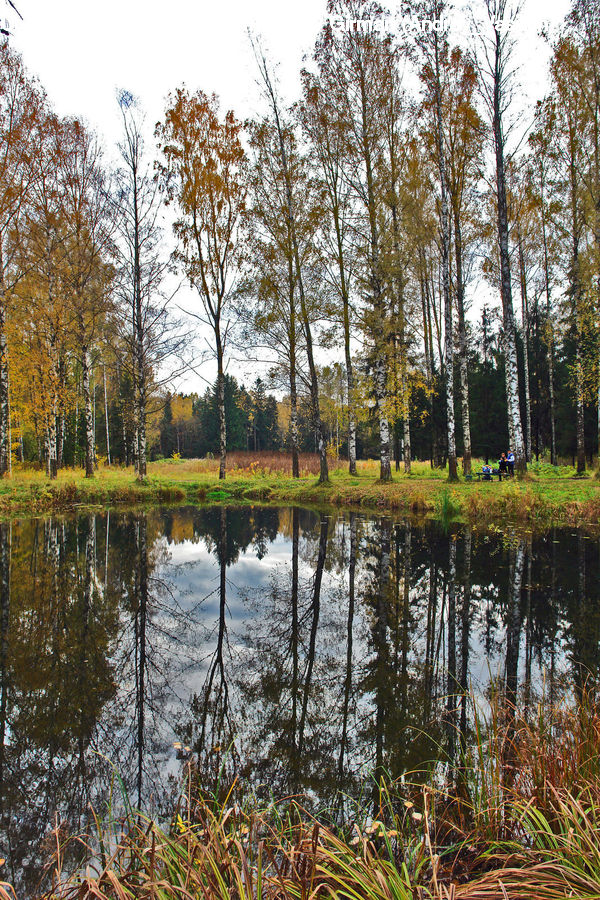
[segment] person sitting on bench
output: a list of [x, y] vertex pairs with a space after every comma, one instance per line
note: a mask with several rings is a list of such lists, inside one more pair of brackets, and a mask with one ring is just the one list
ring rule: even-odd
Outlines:
[[482, 480], [487, 481], [492, 481], [492, 467], [488, 464], [484, 464], [482, 467]]

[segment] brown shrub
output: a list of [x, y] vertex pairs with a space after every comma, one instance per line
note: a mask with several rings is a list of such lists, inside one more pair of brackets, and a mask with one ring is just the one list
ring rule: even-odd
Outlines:
[[[264, 475], [282, 474], [292, 476], [292, 455], [288, 453], [272, 451], [233, 451], [227, 454], [227, 470], [233, 472]], [[320, 465], [318, 453], [301, 453], [299, 457], [300, 476], [318, 475]], [[211, 470], [217, 471], [219, 466], [219, 460], [210, 460]]]

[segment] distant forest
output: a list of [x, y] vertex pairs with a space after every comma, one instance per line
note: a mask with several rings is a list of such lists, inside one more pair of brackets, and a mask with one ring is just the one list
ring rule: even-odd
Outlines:
[[[219, 457], [221, 478], [226, 476], [228, 449], [290, 451], [295, 476], [301, 451], [319, 452], [321, 481], [327, 479], [331, 457], [344, 456], [352, 473], [358, 457], [379, 459], [381, 480], [391, 479], [394, 465], [409, 473], [413, 458], [448, 467], [450, 480], [470, 471], [473, 457], [494, 458], [511, 447], [521, 474], [533, 458], [573, 461], [582, 474], [598, 455], [600, 424], [600, 1], [576, 0], [550, 47], [549, 93], [524, 109], [514, 65], [516, 43], [525, 40], [516, 9], [505, 0], [482, 0], [463, 46], [453, 44], [450, 7], [442, 0], [408, 0], [400, 23], [372, 0], [329, 0], [327, 15], [301, 76], [301, 91], [296, 98], [282, 98], [274, 64], [257, 39], [252, 39], [263, 114], [248, 123], [221, 109], [211, 87], [174, 89], [152, 137], [146, 133], [137, 99], [124, 90], [117, 96], [123, 123], [119, 165], [109, 166], [99, 138], [78, 118], [60, 118], [6, 36], [0, 48], [0, 476], [16, 465], [38, 464], [53, 478], [62, 466], [82, 466], [91, 478], [100, 463], [132, 464], [143, 480], [148, 459], [175, 455]], [[180, 394], [178, 377], [200, 371], [214, 380], [201, 396]], [[186, 316], [169, 292], [174, 274], [193, 288]], [[249, 365], [260, 377], [242, 381]]]

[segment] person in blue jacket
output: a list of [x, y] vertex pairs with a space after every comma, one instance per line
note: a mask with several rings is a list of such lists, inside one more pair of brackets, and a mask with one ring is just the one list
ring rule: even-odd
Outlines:
[[509, 449], [507, 456], [507, 461], [508, 473], [510, 476], [514, 476], [514, 472], [515, 460], [514, 453]]

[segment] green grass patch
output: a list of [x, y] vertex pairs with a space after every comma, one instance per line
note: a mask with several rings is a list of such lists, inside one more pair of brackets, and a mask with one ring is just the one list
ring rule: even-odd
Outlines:
[[[109, 467], [101, 468], [93, 479], [86, 479], [81, 470], [61, 470], [57, 479], [51, 482], [42, 472], [16, 468], [12, 477], [0, 480], [0, 515], [34, 514], [89, 505], [111, 505], [145, 503], [172, 504], [219, 502], [265, 502], [282, 505], [292, 504], [358, 508], [366, 510], [412, 513], [485, 525], [507, 518], [530, 526], [600, 524], [600, 482], [597, 478], [575, 479], [573, 467], [553, 467], [544, 463], [532, 464], [526, 477], [520, 481], [466, 482], [461, 478], [457, 484], [448, 485], [447, 470], [433, 470], [427, 462], [413, 462], [410, 476], [395, 471], [392, 483], [379, 483], [379, 466], [375, 461], [359, 462], [357, 476], [350, 476], [344, 465], [332, 465], [329, 483], [319, 484], [314, 472], [305, 467], [300, 479], [292, 479], [285, 455], [280, 469], [276, 469], [276, 454], [270, 454], [268, 467], [259, 459], [252, 464], [245, 455], [242, 464], [228, 469], [226, 480], [219, 480], [217, 460], [165, 460], [149, 464], [147, 478], [141, 483], [131, 468]], [[480, 468], [480, 462], [474, 461], [473, 470]]]

